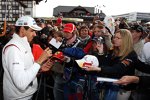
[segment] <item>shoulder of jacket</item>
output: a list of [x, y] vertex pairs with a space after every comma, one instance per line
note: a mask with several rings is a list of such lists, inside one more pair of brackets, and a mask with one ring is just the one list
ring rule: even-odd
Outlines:
[[20, 50], [21, 50], [21, 46], [18, 42], [14, 40], [10, 40], [4, 47], [3, 49], [3, 53], [5, 53], [5, 52], [8, 47], [13, 47], [11, 46], [18, 48]]

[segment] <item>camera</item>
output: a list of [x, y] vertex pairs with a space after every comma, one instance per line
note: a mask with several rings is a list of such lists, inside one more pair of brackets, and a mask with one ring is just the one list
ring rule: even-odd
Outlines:
[[94, 37], [93, 40], [98, 43], [101, 44], [103, 44], [104, 43], [104, 39], [101, 37]]

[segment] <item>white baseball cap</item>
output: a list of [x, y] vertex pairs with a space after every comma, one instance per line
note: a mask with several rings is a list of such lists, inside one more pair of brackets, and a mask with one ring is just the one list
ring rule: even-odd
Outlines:
[[98, 67], [99, 66], [99, 62], [96, 56], [90, 55], [86, 55], [82, 58], [83, 59], [75, 60], [79, 66], [79, 67], [84, 68], [87, 66], [85, 65], [89, 65]]
[[23, 16], [19, 18], [16, 22], [15, 26], [28, 26], [34, 30], [40, 31], [42, 28], [38, 26], [36, 22], [32, 17], [28, 16]]

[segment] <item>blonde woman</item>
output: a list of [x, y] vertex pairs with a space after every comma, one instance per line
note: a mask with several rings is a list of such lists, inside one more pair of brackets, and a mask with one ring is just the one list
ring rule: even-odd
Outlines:
[[[95, 71], [97, 75], [104, 77], [114, 78], [116, 79], [120, 78], [125, 75], [134, 75], [135, 66], [134, 68], [134, 66], [137, 60], [137, 56], [133, 49], [133, 40], [130, 31], [125, 29], [121, 29], [116, 32], [113, 38], [113, 50], [109, 52], [106, 56], [100, 55], [98, 57], [100, 63], [99, 67], [95, 66], [84, 66], [87, 68], [84, 70], [89, 71]], [[128, 98], [130, 94], [131, 93], [126, 91], [121, 93], [119, 92], [120, 90], [119, 86], [116, 85], [112, 83], [106, 82], [106, 86], [105, 91], [104, 100], [128, 100]], [[97, 49], [98, 49], [101, 54], [102, 52], [103, 44], [97, 44]]]

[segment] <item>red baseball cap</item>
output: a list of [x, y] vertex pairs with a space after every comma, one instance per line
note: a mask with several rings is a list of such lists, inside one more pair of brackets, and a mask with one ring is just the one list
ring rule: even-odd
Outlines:
[[65, 24], [63, 31], [65, 32], [72, 33], [75, 29], [76, 31], [76, 28], [74, 24], [72, 23], [69, 23]]
[[58, 18], [57, 21], [58, 24], [61, 24], [62, 23], [62, 19], [60, 18]]
[[59, 18], [56, 20], [56, 24], [54, 25], [58, 26], [62, 24], [62, 20], [63, 19]]
[[58, 59], [59, 60], [63, 60], [64, 59], [64, 55], [63, 52], [58, 51], [54, 53], [52, 57]]

